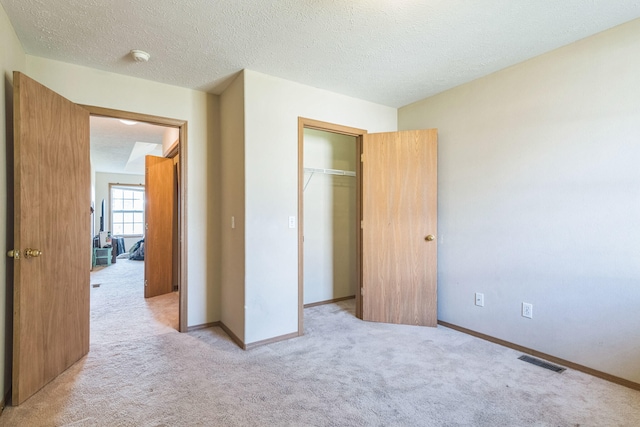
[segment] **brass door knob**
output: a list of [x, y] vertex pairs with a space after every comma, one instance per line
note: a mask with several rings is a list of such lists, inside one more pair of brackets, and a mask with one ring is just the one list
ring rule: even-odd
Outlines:
[[429, 236], [428, 234], [425, 238], [426, 241], [433, 241], [435, 238], [435, 236], [430, 234]]
[[7, 252], [7, 256], [14, 259], [20, 259], [20, 251], [18, 250], [10, 250]]
[[25, 257], [26, 258], [35, 257], [39, 257], [42, 253], [40, 250], [36, 249], [27, 248], [24, 253]]

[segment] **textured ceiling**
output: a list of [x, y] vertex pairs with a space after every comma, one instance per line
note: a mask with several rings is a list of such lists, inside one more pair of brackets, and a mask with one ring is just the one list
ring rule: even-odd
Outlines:
[[[175, 85], [219, 93], [236, 73], [244, 68], [394, 107], [402, 106], [633, 19], [640, 17], [640, 1], [634, 0], [276, 0], [267, 2], [260, 0], [0, 0], [28, 54], [44, 57]], [[136, 63], [127, 55], [131, 49], [142, 49], [152, 54], [149, 63]]]
[[116, 119], [103, 117], [91, 116], [90, 130], [91, 162], [96, 172], [134, 174], [145, 175], [145, 167], [144, 156], [148, 154], [162, 157], [162, 146], [163, 136], [167, 128], [140, 122], [134, 125], [126, 125]]

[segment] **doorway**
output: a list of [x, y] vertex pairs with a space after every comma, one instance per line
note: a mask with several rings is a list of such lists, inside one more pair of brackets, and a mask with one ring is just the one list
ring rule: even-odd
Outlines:
[[312, 129], [305, 129], [304, 142], [304, 165], [305, 183], [303, 188], [304, 204], [304, 243], [305, 247], [304, 272], [304, 304], [305, 308], [355, 297], [356, 287], [356, 154], [355, 149], [356, 137]]
[[356, 317], [369, 321], [427, 326], [435, 326], [437, 322], [437, 129], [375, 133], [300, 117], [298, 121], [299, 190], [298, 195], [299, 237], [299, 286], [298, 335], [304, 335], [304, 222], [305, 218], [304, 201], [304, 143], [305, 129], [312, 129], [356, 137], [356, 182], [357, 190], [356, 213], [357, 253]]
[[356, 316], [361, 317], [361, 264], [360, 260], [361, 236], [360, 226], [361, 214], [361, 172], [360, 155], [364, 130], [299, 117], [298, 155], [299, 159], [298, 229], [299, 265], [299, 316], [298, 335], [304, 335], [304, 307], [356, 297]]
[[[176, 140], [165, 147], [165, 156], [175, 160], [175, 166], [178, 194], [175, 204], [175, 208], [177, 219], [174, 223], [175, 231], [173, 242], [174, 279], [178, 285], [178, 330], [184, 333], [187, 329], [187, 270], [186, 265], [187, 261], [186, 250], [186, 209], [187, 169], [186, 165], [187, 153], [187, 123], [182, 120], [174, 119], [91, 106], [83, 105], [82, 107], [89, 111], [91, 117], [101, 117], [125, 120], [175, 129]], [[96, 204], [101, 202], [96, 199]]]
[[[89, 133], [90, 114], [141, 121], [176, 127], [179, 133], [181, 157], [181, 188], [186, 190], [187, 123], [183, 121], [76, 104], [18, 71], [13, 73], [14, 116], [13, 161], [11, 165], [14, 177], [13, 232], [13, 248], [7, 254], [13, 258], [13, 307], [12, 404], [19, 405], [89, 352], [90, 308], [89, 265], [90, 259], [91, 214]], [[186, 259], [186, 193], [181, 191], [180, 243], [181, 285], [179, 331], [186, 331]]]

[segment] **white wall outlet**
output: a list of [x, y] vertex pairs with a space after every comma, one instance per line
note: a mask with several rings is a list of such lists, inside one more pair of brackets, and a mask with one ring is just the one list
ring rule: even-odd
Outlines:
[[475, 305], [478, 306], [483, 307], [484, 305], [484, 294], [482, 293], [475, 293]]
[[523, 302], [522, 305], [522, 316], [528, 318], [532, 318], [533, 314], [533, 306], [532, 304]]
[[296, 224], [296, 220], [295, 216], [289, 216], [288, 219], [288, 224], [290, 229], [291, 229], [295, 228]]

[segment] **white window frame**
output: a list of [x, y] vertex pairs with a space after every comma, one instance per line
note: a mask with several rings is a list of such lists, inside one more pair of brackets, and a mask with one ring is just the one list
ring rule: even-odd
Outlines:
[[[110, 184], [109, 193], [109, 202], [110, 216], [109, 214], [110, 229], [113, 236], [134, 237], [143, 237], [145, 225], [145, 212], [146, 204], [144, 194], [145, 189], [143, 185]], [[132, 195], [132, 199], [122, 198], [122, 209], [116, 209], [117, 200], [114, 200], [114, 190], [133, 191], [142, 195], [140, 209], [136, 205], [136, 201], [141, 199], [136, 199]], [[132, 224], [133, 228], [130, 233], [124, 233], [126, 224]], [[120, 212], [123, 216], [123, 220], [116, 222], [114, 216]], [[118, 222], [123, 225], [122, 232], [117, 231], [115, 226]], [[128, 200], [132, 201], [130, 208], [125, 208], [124, 203]], [[134, 216], [130, 221], [125, 221], [125, 216], [130, 214]], [[141, 214], [141, 221], [136, 221], [135, 214]], [[138, 230], [135, 230], [137, 224], [139, 225]], [[140, 230], [140, 234], [135, 232]]]

